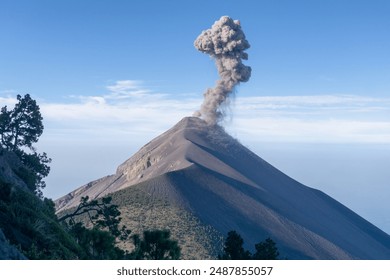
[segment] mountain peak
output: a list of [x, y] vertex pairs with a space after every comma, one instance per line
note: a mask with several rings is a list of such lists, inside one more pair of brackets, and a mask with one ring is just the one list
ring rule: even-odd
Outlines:
[[193, 128], [204, 129], [208, 127], [212, 127], [216, 125], [209, 125], [207, 122], [200, 118], [196, 117], [185, 117], [177, 123], [173, 128], [177, 127], [178, 128]]
[[170, 129], [163, 133], [146, 144], [136, 153], [127, 160], [118, 166], [116, 173], [86, 184], [65, 196], [57, 200], [57, 210], [63, 210], [77, 205], [81, 196], [88, 196], [92, 199], [97, 198], [166, 173], [175, 171], [186, 168], [197, 162], [202, 162], [210, 158], [200, 147], [213, 150], [219, 146], [226, 146], [230, 142], [236, 141], [225, 132], [223, 128], [218, 125], [209, 125], [203, 120], [197, 117], [185, 117]]
[[[307, 258], [322, 259], [390, 259], [390, 237], [386, 234], [335, 200], [318, 190], [305, 186], [286, 175], [249, 150], [228, 134], [218, 125], [209, 125], [201, 119], [194, 117], [186, 117], [171, 128], [145, 145], [136, 153], [118, 167], [116, 173], [86, 184], [56, 201], [57, 210], [61, 211], [78, 205], [81, 197], [88, 196], [92, 199], [101, 197], [111, 193], [120, 197], [119, 202], [131, 201], [131, 205], [123, 204], [124, 209], [128, 209], [126, 213], [134, 220], [141, 224], [139, 213], [155, 226], [154, 220], [159, 220], [159, 227], [165, 218], [156, 214], [162, 212], [150, 210], [156, 208], [155, 201], [165, 201], [168, 207], [178, 207], [190, 215], [194, 216], [204, 225], [224, 235], [230, 230], [238, 230], [248, 246], [253, 246], [257, 242], [270, 236], [275, 240], [283, 255], [290, 259], [303, 259]], [[152, 200], [145, 207], [146, 200], [137, 200], [140, 192]], [[192, 241], [200, 236], [191, 236]], [[134, 202], [141, 208], [135, 209]], [[169, 223], [162, 226], [172, 227]]]
[[125, 175], [129, 184], [133, 184], [170, 172], [186, 168], [192, 164], [203, 165], [221, 172], [221, 168], [225, 165], [215, 154], [226, 153], [229, 146], [229, 152], [234, 151], [233, 146], [239, 146], [239, 143], [224, 131], [222, 127], [218, 125], [210, 125], [200, 118], [194, 117], [185, 117], [169, 130], [154, 139], [141, 148], [137, 153], [118, 167], [117, 174], [121, 174]]

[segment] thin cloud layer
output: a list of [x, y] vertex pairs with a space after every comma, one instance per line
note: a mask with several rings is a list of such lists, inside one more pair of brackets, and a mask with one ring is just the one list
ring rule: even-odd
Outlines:
[[[242, 96], [235, 101], [232, 107], [232, 121], [226, 124], [227, 130], [244, 142], [276, 141], [281, 142], [382, 143], [390, 143], [390, 98], [379, 98], [349, 95], [328, 95], [316, 96], [274, 96], [246, 97]], [[44, 118], [45, 128], [44, 139], [56, 141], [76, 141], [92, 137], [97, 141], [102, 138], [106, 141], [115, 140], [123, 138], [127, 141], [136, 138], [147, 141], [172, 126], [185, 116], [190, 116], [203, 100], [197, 98], [160, 93], [149, 89], [142, 81], [120, 80], [106, 87], [107, 92], [101, 95], [72, 97], [71, 102], [61, 103], [40, 101], [41, 110]], [[14, 96], [0, 97], [0, 106], [11, 106], [16, 103]]]
[[236, 102], [235, 116], [233, 120], [233, 126], [237, 134], [252, 141], [304, 142], [337, 143], [390, 143], [390, 98], [378, 98], [347, 95], [323, 95], [321, 96], [271, 96], [242, 98]]
[[110, 85], [105, 88], [109, 91], [109, 94], [105, 95], [105, 98], [110, 99], [121, 99], [136, 98], [140, 98], [144, 97], [149, 94], [152, 93], [150, 90], [144, 88], [142, 84], [143, 84], [142, 81], [132, 80], [118, 80], [120, 81], [116, 81], [114, 85]]

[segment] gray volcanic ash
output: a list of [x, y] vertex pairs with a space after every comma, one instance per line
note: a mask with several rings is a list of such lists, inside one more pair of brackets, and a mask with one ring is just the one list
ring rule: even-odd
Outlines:
[[251, 75], [251, 68], [242, 64], [242, 59], [248, 59], [248, 54], [244, 51], [250, 47], [241, 28], [239, 20], [234, 20], [227, 16], [223, 16], [209, 29], [201, 33], [195, 41], [194, 45], [198, 50], [211, 56], [215, 61], [220, 78], [217, 82], [215, 87], [207, 90], [204, 94], [204, 100], [199, 111], [193, 115], [203, 118], [209, 124], [215, 124], [223, 118], [223, 107], [236, 86], [241, 82], [247, 82]]

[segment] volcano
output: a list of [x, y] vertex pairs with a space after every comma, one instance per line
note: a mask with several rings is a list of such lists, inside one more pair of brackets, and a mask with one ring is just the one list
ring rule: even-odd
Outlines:
[[196, 259], [214, 258], [220, 252], [222, 241], [221, 237], [231, 230], [236, 230], [243, 238], [248, 249], [253, 249], [256, 243], [270, 237], [276, 242], [282, 258], [293, 259], [390, 259], [390, 236], [323, 192], [306, 186], [294, 180], [266, 162], [229, 135], [218, 125], [209, 125], [201, 119], [194, 117], [188, 117], [183, 119], [173, 127], [150, 142], [117, 168], [116, 174], [93, 181], [60, 198], [55, 202], [58, 212], [77, 206], [81, 197], [99, 198], [109, 194], [120, 207], [124, 221], [130, 229], [167, 228], [171, 230], [183, 248], [183, 258]]

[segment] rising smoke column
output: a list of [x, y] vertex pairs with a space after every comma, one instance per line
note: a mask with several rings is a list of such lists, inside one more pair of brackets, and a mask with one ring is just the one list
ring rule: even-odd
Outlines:
[[215, 88], [209, 88], [204, 94], [204, 100], [199, 111], [195, 112], [194, 115], [202, 118], [211, 125], [215, 124], [223, 118], [223, 112], [221, 106], [223, 106], [236, 86], [241, 82], [245, 82], [249, 80], [251, 73], [251, 68], [242, 64], [242, 59], [247, 60], [249, 55], [244, 51], [250, 47], [242, 30], [238, 20], [234, 20], [227, 16], [223, 16], [209, 29], [202, 32], [194, 42], [194, 46], [200, 51], [209, 55], [215, 59], [216, 64], [220, 78], [216, 83]]

